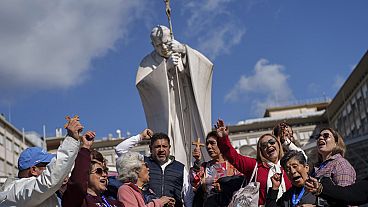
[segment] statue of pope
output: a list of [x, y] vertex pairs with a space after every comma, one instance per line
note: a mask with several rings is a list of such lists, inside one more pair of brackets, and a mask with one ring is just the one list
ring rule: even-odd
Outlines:
[[151, 53], [144, 57], [139, 66], [136, 78], [136, 85], [138, 89], [144, 109], [145, 114], [148, 127], [155, 132], [163, 132], [169, 135], [171, 146], [171, 152], [175, 159], [190, 167], [191, 163], [192, 142], [200, 138], [204, 142], [205, 136], [211, 129], [211, 96], [213, 65], [204, 55], [186, 45], [180, 43], [172, 38], [170, 34], [170, 30], [165, 26], [159, 25], [153, 28], [150, 36], [154, 49]]

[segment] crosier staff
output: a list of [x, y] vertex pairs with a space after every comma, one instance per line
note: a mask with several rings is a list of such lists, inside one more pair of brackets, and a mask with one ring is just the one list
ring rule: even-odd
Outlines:
[[[178, 66], [175, 66], [175, 73], [177, 81], [178, 94], [179, 100], [180, 111], [180, 115], [182, 122], [183, 134], [184, 144], [185, 148], [187, 148], [186, 144], [187, 139], [186, 138], [186, 130], [183, 112], [183, 109], [181, 97], [181, 91], [180, 86], [179, 71]], [[170, 32], [171, 39], [174, 40], [173, 30], [172, 28], [171, 15], [170, 0], [164, 0], [165, 4], [165, 10], [168, 20]], [[188, 156], [189, 159], [191, 157], [191, 153], [189, 153]]]
[[170, 4], [170, 0], [164, 0], [166, 8], [167, 9], [165, 9], [168, 20], [169, 25], [170, 33], [171, 38], [174, 39], [173, 31], [172, 27], [171, 18], [171, 11]]

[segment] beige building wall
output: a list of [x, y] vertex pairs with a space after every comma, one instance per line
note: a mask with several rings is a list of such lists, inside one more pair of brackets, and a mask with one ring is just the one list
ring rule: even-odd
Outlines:
[[24, 149], [28, 147], [35, 146], [35, 143], [32, 142], [25, 136], [15, 127], [10, 123], [2, 116], [0, 114], [0, 184], [5, 182], [7, 177], [17, 177], [18, 169], [17, 163], [19, 155]]

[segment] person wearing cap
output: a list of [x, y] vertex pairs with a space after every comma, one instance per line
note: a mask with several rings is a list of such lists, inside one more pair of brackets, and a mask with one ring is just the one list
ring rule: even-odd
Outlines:
[[0, 207], [10, 206], [45, 207], [51, 207], [60, 206], [55, 192], [59, 190], [65, 178], [71, 170], [80, 147], [79, 134], [83, 128], [78, 119], [73, 119], [68, 123], [67, 130], [67, 135], [60, 146], [57, 151], [56, 156], [48, 153], [40, 148], [36, 147], [28, 148], [21, 153], [18, 162], [19, 173], [17, 179], [10, 181], [6, 181], [3, 187], [4, 191], [0, 192]]

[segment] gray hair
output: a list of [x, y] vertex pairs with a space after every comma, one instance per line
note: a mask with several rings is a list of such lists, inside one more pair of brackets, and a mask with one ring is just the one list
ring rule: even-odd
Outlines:
[[142, 161], [143, 163], [144, 159], [143, 155], [142, 155], [137, 152], [128, 152], [123, 154], [118, 158], [116, 162], [116, 166], [118, 173], [118, 179], [122, 181], [123, 182], [129, 182], [136, 183], [138, 176], [140, 170], [142, 166]]

